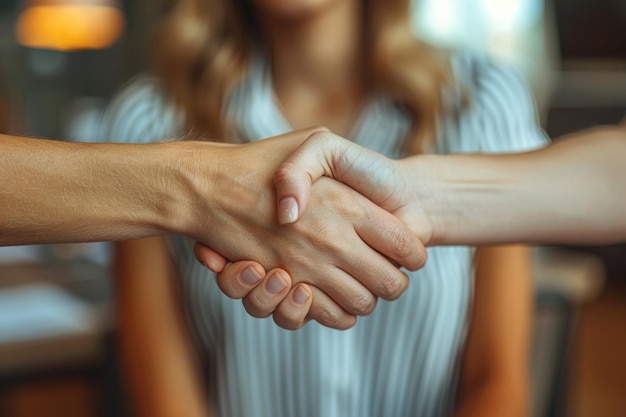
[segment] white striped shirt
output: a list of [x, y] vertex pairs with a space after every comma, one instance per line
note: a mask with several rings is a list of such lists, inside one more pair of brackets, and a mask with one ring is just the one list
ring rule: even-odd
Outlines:
[[[216, 401], [220, 417], [398, 417], [409, 416], [432, 417], [449, 415], [454, 404], [460, 357], [464, 345], [473, 288], [472, 261], [473, 249], [468, 247], [438, 247], [430, 249], [427, 266], [419, 272], [409, 272], [412, 284], [399, 300], [392, 302], [381, 301], [371, 315], [359, 319], [355, 327], [346, 331], [335, 331], [311, 322], [299, 331], [286, 331], [276, 326], [271, 319], [256, 319], [247, 314], [239, 301], [229, 299], [220, 292], [211, 273], [194, 260], [190, 240], [175, 237], [173, 245], [182, 280], [184, 298], [192, 327], [202, 350], [207, 354], [214, 391], [206, 394]], [[470, 94], [470, 106], [450, 101], [447, 115], [440, 122], [436, 152], [509, 152], [533, 149], [545, 145], [546, 137], [538, 125], [535, 109], [528, 90], [515, 74], [484, 59], [466, 55], [456, 55], [451, 58], [456, 80]], [[133, 81], [111, 104], [105, 126], [104, 139], [111, 141], [151, 142], [177, 133], [176, 117], [165, 101], [155, 80], [143, 76]], [[291, 130], [275, 101], [267, 66], [257, 60], [246, 78], [230, 99], [229, 108], [242, 136], [247, 140], [257, 140]], [[351, 134], [353, 141], [392, 157], [401, 157], [401, 145], [410, 128], [410, 120], [407, 113], [384, 97], [377, 96], [369, 100]]]

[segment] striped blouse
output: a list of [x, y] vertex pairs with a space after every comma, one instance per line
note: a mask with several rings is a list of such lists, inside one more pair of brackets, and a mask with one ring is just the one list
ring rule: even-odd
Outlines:
[[[401, 299], [391, 302], [380, 301], [372, 315], [359, 319], [354, 327], [346, 331], [336, 331], [311, 322], [298, 331], [286, 331], [276, 326], [271, 319], [259, 319], [248, 316], [240, 301], [230, 299], [221, 293], [211, 273], [194, 260], [189, 239], [174, 236], [171, 246], [178, 264], [190, 326], [202, 351], [207, 355], [211, 391], [206, 396], [215, 400], [220, 417], [399, 417], [410, 416], [431, 417], [448, 415], [454, 406], [459, 363], [467, 332], [473, 285], [472, 247], [436, 247], [430, 249], [427, 266], [418, 272], [408, 272], [412, 283]], [[446, 116], [440, 120], [435, 152], [510, 152], [527, 150], [543, 146], [547, 138], [538, 125], [535, 108], [527, 88], [514, 72], [476, 56], [458, 54], [451, 57], [455, 79], [470, 95], [470, 106], [451, 101]], [[139, 77], [131, 82], [112, 102], [104, 122], [103, 139], [111, 141], [145, 142], [156, 141], [178, 132], [177, 118], [161, 92], [157, 81], [148, 77]], [[243, 138], [250, 141], [291, 131], [275, 100], [267, 66], [259, 59], [252, 66], [248, 75], [231, 97], [229, 109]], [[392, 157], [401, 157], [402, 143], [410, 128], [410, 119], [405, 111], [385, 97], [375, 96], [368, 101], [352, 131], [351, 140]]]

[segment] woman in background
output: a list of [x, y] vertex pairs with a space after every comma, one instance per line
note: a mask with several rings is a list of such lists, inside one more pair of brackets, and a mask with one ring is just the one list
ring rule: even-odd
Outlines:
[[[160, 240], [126, 242], [118, 245], [118, 286], [122, 350], [133, 400], [140, 415], [239, 416], [520, 416], [527, 414], [528, 348], [531, 308], [530, 266], [526, 247], [432, 248], [426, 268], [411, 275], [411, 285], [400, 300], [379, 305], [374, 313], [343, 333], [311, 323], [297, 332], [287, 332], [270, 321], [251, 318], [236, 301], [224, 297], [210, 273], [193, 262], [188, 241], [174, 237], [171, 248], [177, 268], [170, 262], [166, 245]], [[435, 50], [412, 37], [408, 0], [254, 0], [178, 0], [164, 22], [157, 40], [156, 78], [136, 79], [116, 100], [109, 115], [109, 138], [128, 138], [145, 143], [186, 129], [233, 141], [252, 141], [309, 126], [322, 125], [360, 144], [394, 158], [417, 152], [511, 152], [535, 148], [545, 144], [528, 91], [512, 73], [478, 57]], [[250, 294], [258, 300], [287, 287], [279, 277]], [[327, 207], [345, 198], [349, 188], [320, 196]], [[296, 303], [311, 296], [296, 285], [290, 296]], [[298, 328], [304, 318], [292, 317], [281, 325]], [[173, 291], [175, 270], [182, 276], [180, 292]], [[248, 306], [259, 317], [272, 312]], [[199, 371], [198, 357], [204, 358], [205, 373]]]

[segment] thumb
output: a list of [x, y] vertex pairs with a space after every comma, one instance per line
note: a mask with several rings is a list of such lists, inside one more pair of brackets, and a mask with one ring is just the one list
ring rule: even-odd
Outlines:
[[284, 224], [294, 223], [301, 217], [308, 207], [312, 184], [322, 176], [330, 177], [342, 182], [356, 190], [375, 203], [379, 204], [387, 200], [393, 189], [394, 168], [389, 159], [382, 155], [347, 140], [327, 131], [318, 131], [310, 135], [279, 167], [274, 177], [274, 183], [276, 191], [279, 223]]
[[333, 141], [329, 139], [330, 131], [315, 131], [279, 166], [274, 176], [274, 183], [276, 191], [278, 220], [280, 224], [290, 224], [299, 220], [308, 207], [312, 183], [322, 176], [332, 176], [332, 171], [329, 162], [328, 154], [335, 152], [334, 148], [338, 146], [339, 140]]

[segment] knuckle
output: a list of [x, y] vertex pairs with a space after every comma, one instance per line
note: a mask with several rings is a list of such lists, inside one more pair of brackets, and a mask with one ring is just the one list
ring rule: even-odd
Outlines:
[[426, 249], [424, 248], [422, 248], [419, 252], [419, 258], [417, 264], [416, 270], [419, 269], [423, 268], [425, 266], [428, 259], [428, 253]]
[[357, 315], [361, 315], [361, 316], [370, 314], [374, 309], [376, 305], [376, 297], [372, 294], [368, 292], [364, 292], [351, 299], [350, 313]]
[[307, 142], [312, 141], [323, 141], [328, 140], [328, 139], [331, 134], [331, 130], [324, 126], [318, 126], [320, 127], [315, 127], [313, 132], [307, 137]]
[[322, 325], [331, 328], [338, 330], [345, 330], [353, 327], [356, 322], [356, 316], [345, 313], [335, 308], [324, 307], [310, 314], [310, 317]]
[[378, 295], [382, 298], [386, 300], [393, 300], [399, 297], [403, 293], [407, 286], [407, 282], [408, 278], [404, 274], [397, 270], [395, 270], [383, 274], [379, 281], [379, 288]]
[[298, 172], [297, 167], [293, 162], [289, 161], [285, 161], [276, 171], [274, 175], [274, 184], [278, 186], [288, 184], [293, 180], [294, 174]]
[[391, 249], [396, 259], [406, 259], [413, 255], [416, 249], [415, 240], [416, 239], [410, 231], [401, 228], [394, 230], [392, 237], [392, 244]]
[[412, 271], [416, 271], [424, 267], [426, 263], [427, 257], [427, 253], [425, 248], [421, 246], [416, 247], [414, 255], [407, 260], [403, 266]]
[[341, 317], [342, 315], [336, 308], [325, 307], [318, 310], [317, 314], [315, 318], [319, 323], [328, 327], [335, 328], [340, 328], [342, 322]]

